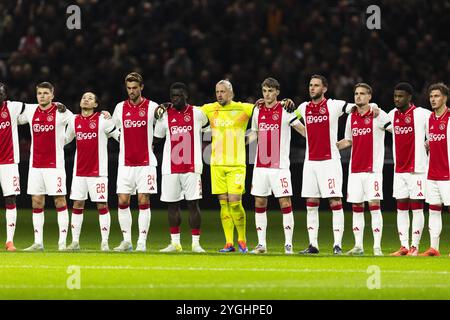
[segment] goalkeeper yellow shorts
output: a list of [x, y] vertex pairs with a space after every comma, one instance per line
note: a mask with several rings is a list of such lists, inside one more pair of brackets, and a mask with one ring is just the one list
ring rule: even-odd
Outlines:
[[245, 188], [246, 166], [211, 166], [211, 178], [212, 194], [245, 194]]

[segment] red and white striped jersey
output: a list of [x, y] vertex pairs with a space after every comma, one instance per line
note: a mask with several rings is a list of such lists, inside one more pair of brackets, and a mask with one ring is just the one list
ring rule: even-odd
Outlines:
[[446, 108], [445, 113], [438, 117], [434, 112], [430, 113], [427, 129], [427, 137], [429, 141], [429, 156], [428, 179], [431, 180], [450, 180], [450, 166], [449, 162], [450, 148], [450, 127], [449, 123], [450, 113], [448, 108]]
[[1, 104], [0, 111], [0, 164], [10, 164], [19, 163], [20, 155], [19, 148], [18, 131], [17, 127], [18, 123], [18, 118], [21, 112], [23, 103], [19, 102], [9, 101], [5, 101]]
[[66, 144], [76, 138], [76, 150], [74, 164], [74, 175], [82, 177], [89, 177], [108, 176], [108, 153], [107, 148], [108, 138], [114, 135], [118, 135], [118, 130], [115, 129], [114, 123], [111, 119], [107, 120], [98, 112], [94, 112], [91, 116], [85, 117], [80, 114], [71, 118], [68, 124], [66, 132]]
[[411, 104], [409, 108], [404, 113], [396, 108], [390, 111], [388, 115], [392, 125], [393, 143], [393, 155], [395, 167], [395, 172], [400, 173], [414, 172], [418, 173], [422, 173], [426, 172], [428, 159], [425, 147], [426, 128], [431, 111]]
[[384, 145], [385, 129], [391, 124], [388, 115], [381, 109], [378, 117], [374, 118], [371, 109], [369, 111], [363, 114], [360, 114], [356, 111], [352, 112], [347, 118], [345, 133], [345, 139], [352, 141], [351, 157], [349, 167], [351, 173], [368, 172], [382, 172], [384, 161]]
[[30, 167], [37, 168], [55, 168], [64, 169], [64, 155], [65, 133], [66, 126], [73, 114], [69, 109], [62, 113], [58, 111], [56, 104], [52, 103], [48, 109], [42, 110], [38, 104], [26, 104], [24, 112], [19, 117], [19, 124], [29, 123], [31, 135], [30, 162]]
[[128, 100], [118, 103], [115, 108], [113, 115], [113, 119], [117, 128], [121, 130], [119, 161], [119, 165], [124, 166], [157, 166], [157, 161], [152, 149], [153, 136], [154, 114], [155, 110], [158, 105], [154, 102], [144, 98], [138, 105], [134, 105]]
[[344, 113], [347, 103], [341, 100], [325, 99], [316, 104], [311, 101], [302, 103], [297, 110], [305, 121], [306, 135], [306, 145], [305, 160], [311, 160], [316, 161], [334, 159], [340, 159], [340, 154], [336, 144], [337, 140], [338, 120], [340, 116]]
[[188, 105], [180, 111], [173, 107], [169, 107], [161, 119], [156, 122], [154, 136], [160, 138], [166, 138], [163, 154], [162, 169], [162, 174], [187, 173], [189, 172], [202, 173], [202, 129], [206, 128], [209, 124], [208, 119], [201, 110], [190, 105]]
[[255, 166], [267, 168], [289, 168], [290, 164], [289, 156], [290, 152], [291, 126], [300, 123], [295, 113], [289, 113], [285, 111], [279, 102], [271, 108], [263, 107], [254, 109], [252, 120], [251, 130], [256, 131], [258, 135], [257, 148], [255, 158]]

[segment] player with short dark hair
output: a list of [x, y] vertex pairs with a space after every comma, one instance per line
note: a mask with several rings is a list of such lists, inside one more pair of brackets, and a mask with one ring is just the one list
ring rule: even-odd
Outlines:
[[139, 217], [138, 216], [139, 236], [137, 243], [136, 251], [146, 252], [147, 236], [151, 220], [150, 199], [150, 194], [157, 194], [156, 172], [157, 160], [152, 150], [153, 134], [153, 127], [155, 119], [155, 111], [158, 104], [142, 96], [144, 85], [142, 76], [136, 72], [132, 72], [125, 77], [124, 83], [128, 94], [128, 99], [117, 104], [113, 114], [113, 119], [117, 128], [121, 129], [118, 173], [117, 177], [118, 211], [119, 222], [123, 236], [123, 240], [118, 247], [114, 248], [115, 251], [129, 251], [133, 250], [131, 235], [132, 218], [130, 208], [131, 195], [138, 193]]
[[99, 106], [99, 101], [97, 95], [91, 92], [85, 92], [82, 97], [80, 103], [81, 113], [71, 118], [67, 126], [65, 142], [69, 143], [76, 137], [76, 151], [74, 161], [73, 176], [70, 197], [74, 201], [73, 205], [71, 222], [72, 238], [72, 243], [68, 246], [67, 250], [80, 250], [79, 240], [83, 221], [85, 202], [89, 195], [92, 201], [96, 203], [99, 215], [99, 221], [102, 240], [100, 248], [103, 251], [109, 251], [108, 239], [110, 228], [110, 215], [107, 201], [108, 195], [108, 154], [107, 145], [109, 136], [119, 140], [119, 131], [115, 126], [111, 119], [107, 119], [99, 112], [94, 112]]
[[278, 199], [283, 218], [283, 227], [285, 239], [283, 251], [287, 254], [293, 254], [293, 243], [294, 219], [291, 200], [292, 192], [292, 187], [289, 156], [290, 151], [291, 127], [304, 134], [304, 127], [295, 114], [289, 113], [283, 109], [282, 102], [277, 100], [280, 90], [280, 83], [275, 78], [266, 78], [261, 85], [263, 100], [259, 107], [254, 109], [252, 118], [251, 133], [249, 137], [249, 143], [257, 139], [257, 147], [255, 157], [251, 193], [255, 198], [255, 222], [258, 238], [258, 243], [252, 253], [257, 254], [267, 253], [266, 237], [268, 196], [272, 194]]
[[45, 195], [53, 196], [57, 212], [59, 232], [58, 249], [62, 251], [66, 250], [66, 242], [68, 230], [69, 218], [66, 199], [66, 175], [64, 161], [64, 147], [65, 129], [68, 122], [73, 115], [71, 111], [61, 107], [58, 103], [53, 102], [54, 96], [54, 86], [48, 82], [42, 82], [36, 86], [36, 91], [38, 104], [26, 105], [24, 112], [19, 118], [19, 124], [29, 123], [31, 134], [30, 163], [27, 193], [32, 195], [34, 238], [34, 244], [24, 250], [27, 251], [40, 251], [44, 249], [43, 242]]
[[450, 117], [450, 111], [447, 105], [449, 90], [445, 84], [441, 83], [431, 84], [428, 90], [432, 112], [427, 123], [427, 136], [429, 143], [429, 161], [426, 188], [426, 202], [429, 203], [429, 220], [430, 248], [419, 256], [439, 256], [439, 242], [442, 229], [442, 203], [445, 207], [450, 205], [450, 125], [449, 121]]
[[188, 94], [187, 87], [184, 83], [177, 82], [170, 85], [170, 103], [166, 103], [167, 109], [163, 116], [156, 122], [154, 134], [154, 141], [165, 138], [162, 167], [161, 201], [168, 203], [168, 216], [171, 239], [171, 243], [160, 252], [181, 252], [182, 248], [180, 240], [181, 230], [181, 200], [185, 199], [189, 212], [189, 224], [191, 228], [192, 240], [192, 251], [198, 253], [206, 252], [200, 245], [200, 234], [201, 218], [198, 200], [202, 198], [202, 187], [201, 176], [203, 164], [202, 159], [202, 132], [209, 124], [208, 119], [199, 109], [187, 104]]
[[[397, 201], [397, 225], [401, 246], [397, 251], [391, 253], [391, 256], [418, 256], [419, 245], [424, 225], [423, 203], [425, 198], [425, 194], [427, 159], [427, 154], [425, 146], [425, 140], [427, 123], [431, 112], [429, 110], [416, 106], [412, 101], [414, 91], [412, 85], [406, 82], [400, 82], [395, 86], [393, 95], [395, 108], [388, 113], [392, 125], [394, 169], [393, 196]], [[412, 212], [412, 230], [411, 235], [412, 241], [410, 246], [409, 239], [409, 233], [410, 225], [409, 212], [410, 208]]]
[[363, 244], [363, 237], [365, 224], [364, 219], [364, 204], [367, 200], [372, 220], [371, 227], [374, 239], [373, 252], [375, 256], [382, 256], [381, 244], [383, 221], [380, 204], [383, 197], [383, 187], [384, 141], [385, 131], [390, 125], [390, 121], [386, 113], [380, 109], [378, 116], [374, 118], [374, 114], [369, 104], [372, 97], [372, 87], [366, 83], [359, 83], [354, 86], [354, 97], [357, 108], [347, 118], [345, 133], [345, 138], [336, 143], [339, 150], [351, 147], [347, 193], [347, 202], [352, 203], [353, 219], [353, 231], [355, 239], [355, 246], [346, 254], [351, 255], [363, 255], [364, 251]]

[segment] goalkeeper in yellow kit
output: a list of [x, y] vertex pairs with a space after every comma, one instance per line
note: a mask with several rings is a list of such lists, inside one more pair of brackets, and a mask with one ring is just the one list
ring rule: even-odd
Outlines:
[[228, 80], [221, 80], [216, 85], [216, 102], [206, 104], [200, 107], [209, 120], [212, 133], [212, 139], [211, 162], [210, 161], [212, 194], [217, 194], [221, 206], [220, 214], [226, 240], [226, 246], [219, 252], [235, 252], [233, 232], [235, 226], [238, 234], [238, 244], [240, 252], [247, 253], [246, 238], [246, 218], [245, 211], [242, 205], [242, 195], [245, 191], [246, 162], [245, 135], [248, 122], [252, 115], [254, 104], [237, 102], [232, 100], [234, 96], [232, 85]]
[[[242, 203], [242, 195], [245, 191], [246, 161], [245, 135], [248, 122], [253, 112], [254, 104], [238, 102], [233, 101], [234, 95], [232, 84], [227, 80], [221, 80], [216, 85], [216, 102], [203, 105], [200, 108], [208, 118], [212, 132], [212, 140], [211, 163], [210, 161], [212, 194], [217, 194], [221, 208], [220, 214], [226, 240], [226, 246], [219, 252], [234, 252], [234, 226], [237, 230], [239, 251], [245, 254], [248, 250], [246, 243], [246, 215]], [[286, 108], [294, 108], [294, 103], [288, 99], [285, 105]]]

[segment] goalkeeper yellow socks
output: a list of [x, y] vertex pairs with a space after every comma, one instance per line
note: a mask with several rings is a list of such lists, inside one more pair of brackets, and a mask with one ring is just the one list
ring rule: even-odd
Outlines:
[[242, 201], [238, 201], [236, 202], [230, 202], [229, 205], [232, 217], [238, 233], [238, 241], [246, 241], [246, 216], [245, 211], [242, 205]]
[[228, 203], [228, 201], [224, 200], [219, 200], [221, 208], [220, 213], [222, 225], [227, 243], [233, 244], [234, 226], [233, 219], [230, 213], [230, 209]]

